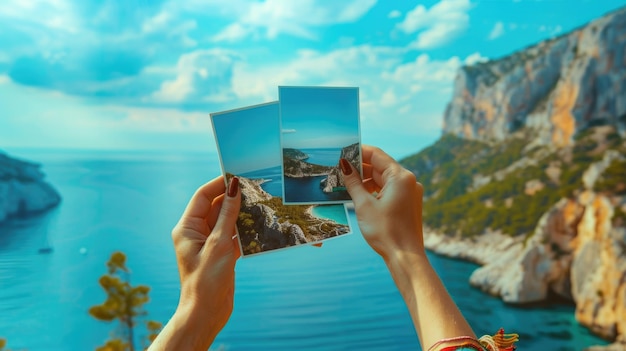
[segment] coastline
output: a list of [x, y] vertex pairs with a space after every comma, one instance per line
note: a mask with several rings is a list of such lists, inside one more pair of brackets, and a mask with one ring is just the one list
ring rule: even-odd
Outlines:
[[312, 216], [321, 219], [325, 220], [329, 220], [342, 225], [349, 225], [349, 220], [347, 215], [341, 216], [341, 220], [345, 218], [346, 222], [343, 222], [337, 219], [340, 216], [334, 217], [326, 212], [329, 212], [323, 209], [335, 208], [335, 206], [341, 207], [343, 211], [342, 214], [346, 211], [343, 205], [339, 204], [329, 205], [324, 206], [316, 205], [311, 206], [310, 212]]

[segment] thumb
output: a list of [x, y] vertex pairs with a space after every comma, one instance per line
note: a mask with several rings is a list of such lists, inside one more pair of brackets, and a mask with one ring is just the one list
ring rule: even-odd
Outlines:
[[340, 166], [342, 171], [344, 183], [353, 201], [356, 208], [360, 207], [364, 203], [372, 198], [371, 194], [367, 190], [363, 184], [362, 180], [359, 174], [353, 166], [347, 160], [342, 158], [340, 161]]
[[214, 231], [220, 233], [220, 240], [232, 240], [232, 236], [235, 232], [235, 228], [241, 204], [241, 193], [239, 187], [239, 178], [233, 177], [230, 181], [226, 194], [223, 199], [220, 211], [215, 226]]

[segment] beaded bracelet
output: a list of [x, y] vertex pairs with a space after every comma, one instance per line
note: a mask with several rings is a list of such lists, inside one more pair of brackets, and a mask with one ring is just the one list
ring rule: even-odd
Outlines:
[[443, 339], [438, 341], [426, 351], [430, 351], [439, 346], [445, 343], [457, 342], [457, 345], [449, 345], [438, 351], [451, 351], [467, 349], [472, 349], [478, 351], [512, 351], [516, 350], [515, 344], [519, 339], [519, 335], [514, 333], [509, 334], [505, 334], [503, 328], [500, 328], [497, 333], [492, 336], [489, 335], [485, 335], [478, 339], [468, 336], [460, 336]]
[[465, 343], [458, 345], [447, 347], [440, 351], [449, 350], [456, 350], [449, 347], [457, 347], [457, 348], [461, 346], [466, 347], [473, 346], [475, 350], [482, 351], [482, 347], [476, 348], [480, 344], [476, 338], [469, 336], [458, 336], [456, 337], [446, 338], [438, 341], [430, 347], [427, 351], [431, 351], [436, 347], [440, 345], [445, 343], [461, 341], [465, 341]]

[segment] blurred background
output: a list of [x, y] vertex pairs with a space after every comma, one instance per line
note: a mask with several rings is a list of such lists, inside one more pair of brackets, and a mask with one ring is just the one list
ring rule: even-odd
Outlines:
[[[196, 187], [221, 173], [209, 113], [277, 100], [279, 85], [357, 86], [360, 90], [361, 137], [364, 143], [378, 145], [414, 172], [425, 187], [426, 240], [432, 262], [478, 335], [494, 333], [501, 327], [520, 334], [520, 349], [584, 350], [592, 346], [626, 343], [626, 143], [626, 1], [455, 0], [386, 2], [373, 0], [324, 1], [239, 0], [137, 1], [5, 0], [0, 3], [0, 341], [0, 350], [91, 350], [108, 343], [110, 350], [132, 349], [114, 340], [132, 341], [135, 350], [148, 346], [151, 332], [147, 321], [167, 322], [176, 307], [180, 285], [169, 233]], [[365, 245], [351, 212], [354, 235], [327, 242], [323, 248], [297, 248], [238, 261], [234, 316], [215, 342], [214, 350], [403, 350], [420, 348], [410, 317], [382, 261]], [[149, 286], [149, 303], [136, 305], [132, 337], [122, 315], [107, 323], [88, 311], [110, 297], [99, 283], [111, 254], [123, 251], [129, 273], [118, 271], [119, 284]]]

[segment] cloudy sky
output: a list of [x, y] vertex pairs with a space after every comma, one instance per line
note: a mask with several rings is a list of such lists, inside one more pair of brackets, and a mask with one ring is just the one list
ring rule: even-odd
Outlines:
[[23, 147], [203, 151], [215, 149], [209, 113], [277, 100], [277, 85], [359, 86], [360, 90], [362, 137], [364, 142], [381, 146], [397, 157], [405, 156], [430, 144], [440, 136], [443, 110], [450, 99], [456, 70], [462, 65], [503, 56], [529, 45], [568, 31], [626, 4], [624, 0], [438, 0], [434, 1], [330, 0], [223, 0], [1, 0], [0, 5], [0, 149], [10, 150]]
[[280, 118], [282, 137], [281, 142], [283, 148], [307, 149], [312, 148], [342, 148], [359, 142], [359, 128], [358, 89], [354, 88], [287, 87], [279, 87]]

